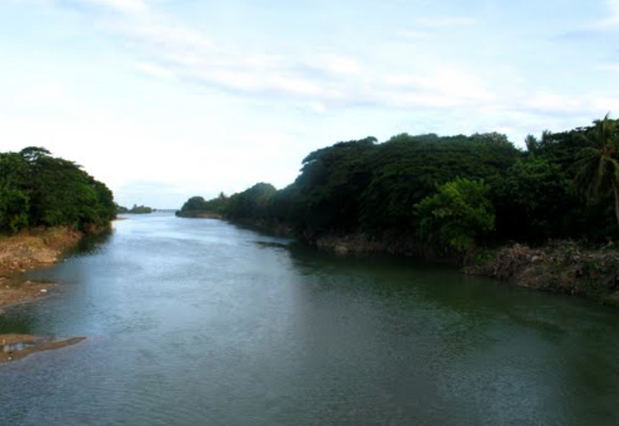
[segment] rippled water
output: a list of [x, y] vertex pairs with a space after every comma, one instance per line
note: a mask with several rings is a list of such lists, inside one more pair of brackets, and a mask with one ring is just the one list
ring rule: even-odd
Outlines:
[[59, 282], [61, 292], [39, 302], [12, 308], [0, 321], [0, 331], [61, 336], [88, 336], [87, 340], [75, 346], [37, 354], [20, 361], [0, 366], [0, 425], [405, 425], [410, 424], [469, 425], [591, 425], [618, 424], [619, 414], [619, 312], [587, 301], [523, 290], [407, 260], [378, 258], [340, 258], [292, 246], [288, 242], [214, 220], [180, 219], [164, 212], [116, 222], [113, 234], [51, 268], [32, 272], [31, 277]]

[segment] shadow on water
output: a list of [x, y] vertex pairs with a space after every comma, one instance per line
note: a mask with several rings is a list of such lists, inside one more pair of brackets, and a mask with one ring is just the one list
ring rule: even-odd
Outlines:
[[0, 315], [0, 334], [32, 334], [35, 327], [35, 322], [34, 317], [30, 311], [29, 313], [29, 307], [25, 305], [21, 305], [10, 308], [5, 314]]
[[79, 256], [92, 255], [97, 253], [110, 239], [114, 233], [114, 229], [109, 229], [101, 232], [90, 234], [85, 235], [79, 242], [75, 248], [71, 250], [66, 253], [67, 257], [74, 256]]

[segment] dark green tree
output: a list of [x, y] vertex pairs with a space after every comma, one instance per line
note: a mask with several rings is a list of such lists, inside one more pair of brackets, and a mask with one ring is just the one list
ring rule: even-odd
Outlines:
[[0, 232], [15, 232], [27, 226], [46, 226], [67, 225], [86, 230], [93, 225], [105, 225], [116, 215], [112, 192], [102, 183], [95, 180], [74, 163], [60, 158], [53, 157], [48, 150], [38, 147], [28, 147], [17, 153], [0, 153]]
[[598, 203], [605, 194], [612, 193], [614, 199], [615, 217], [619, 228], [619, 134], [617, 121], [611, 120], [608, 113], [603, 119], [594, 121], [594, 127], [583, 136], [587, 141], [587, 146], [579, 151], [577, 164], [578, 170], [575, 182], [591, 203]]
[[414, 207], [418, 216], [419, 234], [422, 239], [438, 247], [444, 251], [454, 251], [458, 253], [464, 253], [470, 250], [475, 246], [478, 239], [493, 230], [495, 218], [492, 205], [486, 197], [489, 188], [481, 180], [477, 181], [464, 178], [458, 178], [439, 187], [437, 193], [425, 198]]

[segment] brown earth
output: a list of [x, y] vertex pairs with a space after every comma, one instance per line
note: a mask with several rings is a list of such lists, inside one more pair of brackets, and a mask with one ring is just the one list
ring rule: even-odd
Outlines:
[[0, 334], [0, 363], [12, 361], [22, 358], [36, 352], [55, 349], [75, 344], [85, 339], [85, 337], [75, 337], [63, 340], [55, 340], [49, 337], [38, 337], [29, 335], [13, 334]]
[[609, 304], [619, 304], [619, 251], [611, 247], [601, 248], [595, 250], [584, 248], [571, 241], [558, 241], [536, 249], [524, 245], [516, 244], [488, 253], [476, 262], [464, 269], [466, 273], [493, 277], [517, 286], [564, 294], [580, 295]]
[[75, 231], [65, 227], [54, 227], [56, 228], [28, 230], [14, 236], [0, 238], [0, 312], [3, 307], [24, 302], [38, 298], [47, 294], [54, 285], [47, 283], [38, 283], [30, 281], [21, 281], [14, 278], [16, 274], [33, 268], [52, 265], [68, 250], [74, 247], [84, 235], [82, 232]]
[[52, 283], [34, 282], [29, 280], [23, 281], [13, 280], [9, 280], [5, 278], [0, 278], [0, 316], [2, 313], [2, 308], [31, 301], [50, 294], [50, 292], [56, 285]]
[[[0, 237], [0, 315], [4, 314], [2, 308], [31, 301], [47, 295], [56, 287], [53, 283], [36, 282], [19, 278], [20, 273], [33, 268], [51, 265], [60, 259], [66, 251], [76, 246], [84, 234], [65, 227], [56, 227], [45, 229], [35, 229], [24, 231], [17, 235], [6, 237]], [[75, 337], [63, 340], [56, 340], [51, 337], [40, 337], [28, 335], [12, 334], [0, 334], [0, 363], [16, 360], [36, 352], [60, 348], [80, 342], [85, 337]]]

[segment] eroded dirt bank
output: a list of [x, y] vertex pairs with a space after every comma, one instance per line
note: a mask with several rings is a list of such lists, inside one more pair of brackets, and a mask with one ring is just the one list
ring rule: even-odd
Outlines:
[[0, 311], [7, 306], [25, 302], [47, 295], [53, 284], [19, 280], [14, 278], [16, 274], [33, 268], [52, 265], [61, 258], [66, 251], [75, 247], [84, 235], [82, 232], [72, 230], [65, 227], [54, 227], [56, 228], [30, 230], [11, 237], [0, 237]]
[[[3, 308], [31, 301], [49, 295], [56, 287], [54, 283], [37, 282], [21, 278], [20, 273], [39, 267], [49, 266], [55, 263], [68, 251], [76, 247], [85, 234], [66, 227], [56, 227], [44, 229], [34, 229], [22, 232], [17, 235], [6, 237], [0, 237], [0, 316], [4, 313]], [[0, 364], [22, 358], [36, 352], [56, 349], [77, 343], [85, 339], [84, 337], [76, 337], [65, 339], [59, 339], [49, 336], [36, 336], [21, 334], [6, 334], [6, 330], [0, 330]]]

